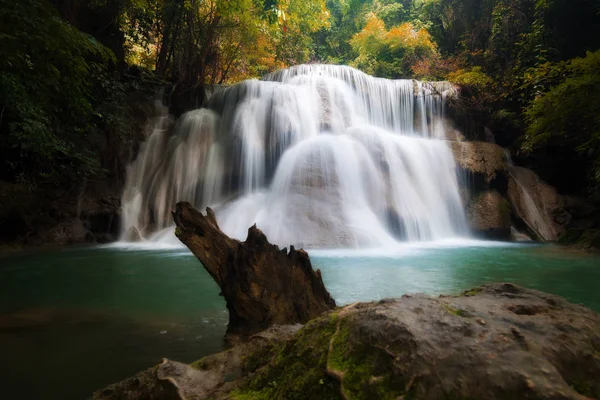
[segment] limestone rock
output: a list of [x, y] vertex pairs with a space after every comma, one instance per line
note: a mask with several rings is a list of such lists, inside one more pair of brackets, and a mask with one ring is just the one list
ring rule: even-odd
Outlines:
[[510, 237], [511, 241], [520, 242], [528, 242], [533, 241], [531, 237], [525, 233], [524, 233], [513, 226], [511, 226], [510, 231]]
[[250, 228], [245, 243], [226, 236], [218, 226], [214, 212], [208, 207], [206, 216], [186, 202], [177, 203], [173, 216], [177, 226], [176, 235], [195, 255], [219, 286], [226, 301], [229, 314], [227, 337], [230, 340], [251, 335], [276, 324], [281, 325], [304, 323], [326, 311], [335, 307], [335, 302], [325, 288], [321, 275], [320, 270], [314, 271], [307, 253], [303, 250], [295, 250], [292, 245], [289, 252], [269, 243], [265, 235], [255, 226]]
[[557, 193], [555, 188], [545, 183], [530, 169], [512, 166], [509, 169], [508, 197], [514, 214], [527, 228], [529, 232], [539, 240], [546, 241], [556, 241], [563, 236], [571, 220], [571, 215], [566, 209], [565, 198]]
[[131, 393], [132, 384], [150, 389], [167, 379], [182, 399], [347, 399], [351, 398], [378, 399], [414, 398], [419, 399], [465, 398], [480, 399], [565, 399], [582, 400], [600, 397], [600, 315], [584, 307], [571, 304], [559, 297], [509, 284], [490, 284], [465, 292], [459, 296], [442, 296], [435, 298], [420, 294], [370, 303], [358, 303], [329, 312], [313, 320], [292, 336], [288, 335], [263, 340], [260, 346], [244, 344], [226, 352], [207, 357], [189, 366], [168, 361], [150, 371], [151, 380], [126, 381], [95, 393], [94, 399], [155, 399], [147, 394], [136, 397], [118, 395]]
[[500, 188], [505, 185], [507, 169], [507, 158], [504, 149], [494, 143], [478, 142], [450, 141], [448, 143], [454, 154], [457, 165], [463, 173], [467, 186], [472, 190], [483, 190], [491, 188]]
[[491, 239], [509, 239], [511, 232], [511, 216], [510, 207], [507, 201], [496, 190], [488, 190], [490, 191], [481, 192], [475, 195], [471, 200], [467, 208], [467, 218], [473, 231], [476, 235]]

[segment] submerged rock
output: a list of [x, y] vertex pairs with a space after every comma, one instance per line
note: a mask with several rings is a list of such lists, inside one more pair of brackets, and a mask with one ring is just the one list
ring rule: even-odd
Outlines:
[[[406, 398], [429, 399], [439, 398], [514, 399], [582, 399], [600, 396], [600, 316], [587, 308], [571, 304], [559, 297], [507, 284], [490, 284], [465, 292], [460, 296], [443, 296], [435, 298], [420, 294], [370, 303], [358, 303], [331, 311], [313, 320], [296, 333], [291, 329], [274, 328], [228, 351], [204, 358], [190, 366], [168, 361], [135, 377], [95, 393], [93, 399], [154, 399], [153, 394], [169, 385], [180, 399], [391, 399]], [[137, 391], [137, 397], [131, 397], [132, 387]]]

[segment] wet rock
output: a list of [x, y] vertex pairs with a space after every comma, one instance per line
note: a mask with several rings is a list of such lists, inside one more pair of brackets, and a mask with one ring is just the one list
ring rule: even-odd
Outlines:
[[304, 323], [326, 311], [335, 307], [335, 303], [323, 284], [320, 270], [314, 271], [307, 253], [303, 250], [295, 250], [292, 245], [289, 252], [269, 243], [265, 235], [255, 226], [250, 227], [245, 243], [226, 236], [218, 226], [214, 212], [208, 207], [206, 216], [186, 202], [177, 203], [173, 216], [177, 226], [176, 235], [195, 255], [220, 287], [229, 311], [229, 321], [226, 338], [231, 341], [246, 337], [263, 330], [272, 325], [281, 325]]
[[31, 245], [66, 244], [74, 243], [115, 241], [120, 230], [120, 186], [111, 182], [100, 181], [89, 184], [85, 187], [59, 188], [41, 186], [36, 188], [31, 188], [23, 184], [13, 184], [0, 181], [0, 242]]
[[511, 226], [510, 231], [510, 237], [511, 241], [521, 242], [525, 242], [532, 241], [532, 238], [528, 235], [527, 234], [520, 231], [516, 228], [513, 226]]
[[544, 241], [556, 241], [564, 235], [572, 219], [571, 215], [566, 209], [566, 202], [564, 197], [558, 194], [557, 190], [544, 182], [531, 170], [519, 167], [511, 166], [509, 170], [510, 175], [507, 194], [514, 216], [527, 227], [527, 229], [536, 239]]
[[478, 142], [469, 142], [449, 141], [448, 143], [453, 152], [458, 167], [461, 173], [464, 183], [470, 191], [478, 191], [482, 190], [495, 189], [502, 193], [506, 191], [507, 169], [507, 158], [504, 149], [499, 146], [492, 143]]
[[511, 213], [509, 203], [496, 190], [490, 190], [489, 191], [481, 192], [477, 194], [471, 199], [467, 208], [467, 218], [473, 232], [478, 236], [489, 239], [508, 240], [511, 234]]
[[[437, 298], [419, 294], [369, 303], [358, 303], [328, 312], [313, 320], [296, 333], [274, 334], [239, 345], [228, 351], [204, 358], [188, 366], [169, 361], [143, 373], [150, 377], [147, 389], [156, 388], [157, 383], [167, 381], [178, 390], [178, 398], [197, 399], [291, 399], [406, 398], [427, 399], [450, 398], [501, 399], [583, 399], [600, 397], [600, 324], [600, 316], [587, 308], [569, 303], [562, 298], [509, 284], [489, 284], [467, 291], [459, 296], [441, 296]], [[93, 399], [154, 399], [149, 396], [127, 397], [132, 383], [131, 379], [95, 393]]]

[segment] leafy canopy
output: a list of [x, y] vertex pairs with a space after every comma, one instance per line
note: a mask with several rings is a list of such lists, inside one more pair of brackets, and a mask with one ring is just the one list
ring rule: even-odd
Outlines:
[[370, 74], [391, 78], [410, 77], [412, 73], [411, 66], [420, 60], [437, 56], [437, 49], [428, 31], [424, 28], [416, 29], [412, 23], [406, 22], [387, 30], [383, 20], [372, 13], [367, 16], [366, 25], [362, 30], [354, 35], [350, 41], [352, 47], [359, 55], [353, 62], [354, 66]]

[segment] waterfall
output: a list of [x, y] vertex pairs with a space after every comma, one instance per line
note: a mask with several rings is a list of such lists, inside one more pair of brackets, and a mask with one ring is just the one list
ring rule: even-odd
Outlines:
[[138, 158], [130, 165], [122, 201], [124, 232], [134, 227], [148, 240], [172, 236], [171, 210], [177, 201], [188, 201], [200, 208], [214, 207], [221, 228], [229, 235], [244, 240], [249, 226], [256, 223], [273, 243], [311, 248], [368, 247], [393, 245], [399, 241], [435, 240], [467, 235], [468, 231], [458, 186], [453, 156], [445, 140], [445, 106], [447, 97], [456, 95], [454, 87], [446, 82], [425, 83], [412, 80], [390, 80], [371, 77], [350, 67], [327, 65], [301, 65], [269, 74], [261, 80], [249, 80], [212, 94], [207, 107], [184, 114], [171, 129], [159, 123], [141, 149]]

